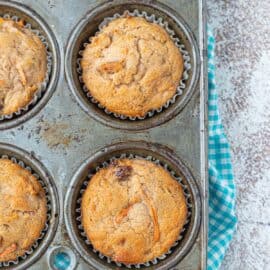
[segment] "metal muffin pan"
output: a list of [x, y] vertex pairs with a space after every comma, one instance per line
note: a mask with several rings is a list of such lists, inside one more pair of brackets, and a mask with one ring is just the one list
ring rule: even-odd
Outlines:
[[52, 69], [50, 74], [49, 83], [47, 84], [47, 88], [35, 105], [30, 105], [28, 110], [17, 116], [15, 115], [10, 119], [6, 119], [0, 122], [0, 130], [13, 127], [22, 123], [26, 121], [32, 117], [44, 107], [53, 93], [56, 87], [59, 76], [60, 63], [59, 50], [58, 43], [54, 34], [48, 25], [40, 15], [30, 8], [22, 4], [11, 1], [6, 1], [0, 0], [0, 17], [7, 14], [11, 16], [16, 16], [21, 19], [26, 23], [30, 23], [33, 29], [37, 30], [45, 37], [48, 44], [48, 48], [52, 55]]
[[[71, 198], [78, 187], [72, 185], [73, 177], [80, 175], [78, 168], [95, 159], [100, 160], [114, 153], [123, 151], [124, 146], [132, 152], [137, 152], [143, 154], [151, 152], [155, 156], [167, 161], [178, 172], [187, 168], [191, 176], [191, 186], [195, 186], [194, 200], [197, 210], [194, 219], [194, 229], [185, 236], [189, 241], [183, 241], [183, 250], [176, 250], [158, 265], [162, 269], [184, 270], [206, 269], [207, 231], [207, 86], [205, 4], [203, 0], [163, 0], [162, 4], [155, 1], [129, 0], [125, 1], [69, 0], [16, 0], [24, 4], [0, 0], [0, 15], [8, 8], [13, 8], [15, 15], [23, 9], [26, 19], [43, 17], [42, 22], [49, 28], [43, 29], [45, 33], [53, 33], [57, 37], [57, 41], [53, 38], [56, 47], [54, 56], [55, 60], [51, 80], [52, 88], [48, 89], [49, 100], [41, 105], [45, 96], [29, 112], [17, 119], [15, 124], [7, 124], [0, 126], [0, 145], [12, 144], [30, 153], [30, 157], [26, 154], [19, 155], [24, 162], [39, 160], [50, 174], [53, 180], [50, 186], [53, 190], [57, 189], [59, 205], [56, 201], [56, 209], [60, 208], [58, 222], [53, 223], [55, 234], [51, 242], [46, 242], [46, 247], [39, 253], [34, 253], [19, 265], [11, 269], [55, 269], [52, 264], [57, 251], [65, 251], [71, 259], [71, 266], [66, 270], [105, 269], [111, 267], [116, 269], [115, 265], [108, 266], [106, 262], [101, 261], [87, 252], [84, 247], [80, 250], [81, 241], [74, 243], [77, 232], [72, 237], [68, 236], [74, 226], [74, 220], [71, 215], [73, 210], [67, 205], [73, 201]], [[79, 32], [72, 30], [84, 18], [91, 14], [100, 18], [91, 22], [96, 27], [102, 18], [102, 14], [91, 12], [105, 6], [122, 5], [127, 9], [124, 3], [135, 6], [142, 5], [149, 10], [155, 10], [160, 9], [161, 16], [166, 16], [166, 20], [173, 24], [182, 17], [189, 34], [195, 41], [199, 52], [195, 58], [197, 70], [193, 87], [185, 103], [181, 109], [177, 109], [172, 113], [171, 108], [147, 120], [133, 122], [129, 121], [117, 120], [110, 116], [101, 120], [100, 110], [96, 107], [91, 108], [91, 113], [95, 112], [96, 116], [91, 118], [78, 104], [79, 88], [75, 90], [77, 95], [72, 94], [69, 88], [71, 80], [74, 84], [72, 76], [74, 60], [70, 59], [69, 46], [71, 37]], [[63, 71], [63, 60], [66, 56], [66, 78]], [[89, 101], [85, 99], [88, 111]], [[105, 152], [97, 154], [101, 148]], [[148, 269], [156, 269], [154, 265]], [[171, 111], [171, 117], [166, 116]], [[32, 265], [32, 255], [35, 261]], [[21, 268], [25, 263], [27, 267]], [[38, 171], [38, 167], [33, 168]], [[34, 21], [30, 23], [35, 25]]]
[[10, 158], [15, 158], [19, 162], [23, 162], [27, 166], [31, 168], [33, 173], [37, 174], [44, 184], [47, 189], [50, 198], [49, 207], [49, 211], [50, 217], [47, 222], [49, 226], [43, 238], [38, 241], [38, 246], [33, 249], [33, 254], [27, 255], [26, 259], [19, 259], [18, 264], [10, 263], [9, 266], [4, 266], [0, 269], [15, 269], [22, 270], [27, 269], [37, 261], [46, 251], [48, 247], [51, 243], [53, 239], [57, 229], [58, 225], [59, 207], [59, 203], [57, 190], [52, 178], [48, 172], [45, 168], [35, 157], [23, 150], [13, 145], [0, 143], [0, 157], [4, 156], [8, 156]]
[[84, 161], [75, 173], [68, 188], [65, 203], [65, 220], [69, 235], [73, 244], [81, 256], [90, 264], [97, 269], [116, 269], [121, 268], [114, 263], [108, 263], [105, 259], [101, 259], [85, 242], [85, 238], [81, 237], [81, 233], [78, 227], [78, 214], [76, 210], [78, 207], [78, 200], [81, 196], [81, 191], [84, 187], [84, 182], [89, 181], [88, 176], [89, 172], [94, 172], [97, 166], [101, 166], [104, 162], [108, 162], [111, 158], [119, 158], [123, 154], [128, 156], [131, 154], [146, 158], [150, 156], [164, 164], [168, 165], [168, 168], [174, 172], [183, 179], [183, 183], [187, 186], [188, 194], [190, 194], [191, 214], [189, 223], [186, 227], [186, 231], [183, 233], [183, 237], [175, 247], [173, 247], [171, 254], [166, 255], [166, 258], [162, 260], [158, 260], [158, 263], [147, 267], [147, 269], [168, 269], [173, 266], [184, 257], [193, 245], [200, 227], [201, 211], [201, 200], [198, 187], [192, 175], [184, 164], [170, 149], [158, 144], [153, 144], [142, 141], [131, 141], [114, 144], [105, 147], [94, 154]]
[[[77, 101], [85, 112], [98, 121], [104, 124], [112, 127], [133, 130], [141, 130], [157, 126], [169, 120], [179, 113], [184, 107], [196, 89], [196, 84], [199, 76], [200, 64], [200, 60], [198, 47], [192, 32], [189, 27], [180, 15], [172, 9], [160, 2], [148, 0], [116, 0], [114, 1], [108, 1], [91, 10], [83, 17], [72, 31], [67, 43], [65, 64], [66, 78], [68, 82], [69, 86]], [[151, 117], [147, 117], [142, 120], [132, 120], [115, 118], [112, 114], [108, 114], [96, 104], [90, 101], [83, 89], [83, 84], [79, 79], [79, 75], [77, 70], [78, 66], [79, 52], [84, 49], [84, 44], [89, 42], [89, 37], [94, 36], [98, 30], [99, 26], [105, 18], [112, 17], [116, 14], [122, 14], [127, 10], [131, 12], [137, 9], [140, 13], [145, 12], [149, 15], [154, 15], [158, 18], [162, 18], [164, 22], [168, 23], [170, 28], [174, 31], [176, 36], [180, 39], [180, 43], [184, 45], [190, 56], [191, 69], [189, 71], [189, 78], [185, 82], [186, 86], [182, 95], [177, 97], [175, 103], [170, 105], [167, 109], [164, 108], [161, 113], [156, 113]]]

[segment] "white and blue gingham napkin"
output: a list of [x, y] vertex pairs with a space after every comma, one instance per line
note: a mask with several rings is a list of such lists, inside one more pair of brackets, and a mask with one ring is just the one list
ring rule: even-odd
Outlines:
[[209, 161], [209, 220], [208, 243], [208, 255], [207, 270], [217, 270], [220, 266], [233, 235], [237, 224], [237, 219], [235, 213], [235, 190], [229, 145], [225, 136], [218, 108], [218, 97], [216, 89], [215, 80], [214, 50], [215, 40], [210, 30], [208, 30], [208, 72], [209, 100], [208, 111], [209, 109], [209, 137], [208, 141], [209, 151], [208, 155]]

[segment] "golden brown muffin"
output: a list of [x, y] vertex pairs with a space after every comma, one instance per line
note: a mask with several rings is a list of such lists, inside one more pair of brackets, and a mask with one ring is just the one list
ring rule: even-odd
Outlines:
[[83, 74], [83, 80], [90, 93], [99, 103], [110, 111], [119, 114], [132, 117], [139, 116], [145, 116], [148, 111], [159, 108], [165, 104], [175, 94], [183, 72], [183, 59], [181, 54], [165, 30], [160, 26], [156, 24], [148, 22], [145, 19], [136, 17], [128, 17], [115, 19], [102, 29], [98, 35], [92, 38], [91, 43], [87, 45], [83, 53], [83, 57], [81, 63]]
[[17, 23], [11, 20], [7, 20], [0, 18], [0, 115], [10, 114], [27, 105], [31, 100], [45, 78], [47, 68], [46, 49], [40, 39], [29, 30], [23, 27], [23, 23]]
[[179, 183], [163, 168], [149, 161], [138, 159], [122, 159], [116, 161], [108, 167], [100, 170], [93, 176], [83, 196], [81, 209], [82, 213], [82, 223], [85, 231], [94, 248], [115, 261], [127, 264], [132, 264], [143, 263], [151, 260], [166, 253], [177, 239], [186, 220], [187, 214], [187, 208], [183, 191]]
[[0, 159], [0, 240], [0, 262], [13, 260], [22, 255], [32, 246], [39, 236], [46, 223], [46, 214], [47, 210], [45, 193], [42, 187], [35, 177], [30, 172], [9, 160], [5, 159]]

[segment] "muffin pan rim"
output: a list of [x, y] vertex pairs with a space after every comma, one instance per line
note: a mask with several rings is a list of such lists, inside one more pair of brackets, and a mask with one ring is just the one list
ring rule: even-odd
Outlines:
[[[170, 7], [158, 1], [148, 0], [140, 0], [136, 1], [130, 0], [113, 0], [115, 1], [106, 2], [96, 5], [94, 8], [89, 10], [77, 23], [70, 32], [65, 48], [65, 58], [64, 62], [65, 73], [65, 77], [69, 88], [75, 98], [76, 102], [85, 113], [97, 121], [107, 126], [119, 129], [133, 131], [138, 131], [145, 130], [156, 127], [165, 123], [179, 114], [186, 106], [196, 91], [200, 73], [200, 62], [201, 64], [200, 54], [196, 39], [192, 31], [181, 15]], [[104, 114], [100, 108], [86, 99], [86, 95], [82, 89], [78, 89], [75, 82], [75, 76], [73, 73], [73, 59], [75, 44], [77, 40], [89, 22], [95, 18], [95, 16], [112, 7], [122, 6], [123, 5], [139, 5], [154, 9], [162, 13], [171, 18], [184, 34], [188, 41], [191, 47], [190, 54], [193, 64], [191, 68], [190, 80], [190, 84], [187, 88], [180, 101], [176, 101], [173, 107], [171, 105], [165, 110], [157, 115], [157, 117], [151, 117], [141, 120], [132, 121], [130, 120], [122, 120], [109, 115]], [[96, 109], [91, 108], [95, 105]], [[74, 64], [76, 67], [76, 60]]]
[[0, 267], [0, 269], [6, 269], [23, 270], [32, 265], [42, 256], [45, 254], [49, 246], [52, 242], [55, 236], [58, 226], [59, 222], [60, 206], [58, 193], [56, 185], [53, 180], [52, 176], [46, 168], [34, 155], [19, 147], [12, 144], [0, 142], [0, 156], [6, 155], [12, 158], [13, 156], [18, 162], [22, 160], [26, 167], [28, 166], [32, 169], [33, 173], [36, 173], [42, 180], [47, 188], [50, 195], [51, 203], [50, 202], [51, 211], [51, 215], [50, 219], [45, 223], [49, 223], [49, 227], [46, 233], [38, 246], [34, 249], [33, 253], [17, 264], [6, 266]]
[[[91, 155], [81, 163], [74, 173], [68, 187], [64, 201], [64, 214], [65, 222], [68, 234], [75, 249], [86, 262], [97, 269], [104, 269], [105, 265], [111, 269], [118, 269], [116, 265], [112, 263], [100, 262], [101, 259], [96, 259], [91, 253], [86, 250], [80, 242], [81, 238], [73, 212], [73, 205], [76, 211], [76, 206], [78, 197], [72, 195], [80, 193], [81, 188], [77, 192], [75, 188], [81, 187], [86, 179], [82, 176], [87, 172], [88, 173], [92, 163], [100, 163], [104, 155], [116, 155], [117, 152], [123, 153], [127, 152], [130, 153], [141, 150], [151, 154], [155, 154], [173, 165], [184, 177], [193, 197], [193, 213], [191, 218], [192, 222], [190, 232], [184, 245], [178, 250], [172, 252], [169, 257], [168, 257], [163, 260], [159, 260], [158, 264], [142, 267], [144, 269], [155, 269], [164, 270], [174, 266], [186, 256], [192, 248], [201, 226], [201, 217], [202, 209], [200, 189], [192, 173], [192, 168], [186, 165], [182, 158], [177, 156], [170, 148], [162, 144], [143, 141], [125, 141], [118, 143], [108, 145], [100, 149]], [[129, 268], [123, 267], [121, 269], [127, 269]], [[130, 268], [135, 270], [135, 267]]]
[[[13, 1], [8, 1], [0, 0], [0, 9], [2, 5], [5, 8], [12, 9], [19, 13], [24, 14], [28, 17], [30, 17], [34, 22], [38, 24], [39, 28], [45, 33], [46, 40], [51, 48], [50, 53], [51, 51], [52, 57], [52, 62], [50, 74], [46, 89], [40, 98], [35, 105], [23, 114], [16, 117], [13, 117], [9, 120], [4, 120], [0, 122], [0, 130], [10, 129], [19, 125], [29, 120], [42, 110], [48, 102], [52, 96], [58, 84], [60, 76], [62, 61], [60, 50], [59, 42], [54, 31], [49, 25], [43, 17], [30, 7], [21, 3]], [[33, 28], [34, 30], [37, 28]]]

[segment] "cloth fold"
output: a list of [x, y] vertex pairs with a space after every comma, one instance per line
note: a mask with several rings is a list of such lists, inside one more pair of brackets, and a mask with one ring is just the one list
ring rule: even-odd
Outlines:
[[235, 187], [229, 146], [221, 121], [218, 108], [218, 96], [216, 88], [215, 79], [214, 51], [215, 45], [215, 40], [211, 31], [208, 28], [208, 85], [209, 91], [208, 102], [209, 131], [208, 148], [209, 170], [209, 218], [208, 241], [208, 251], [207, 270], [217, 270], [220, 266], [230, 242], [236, 229], [237, 223], [237, 219], [235, 213], [235, 209], [236, 187]]

